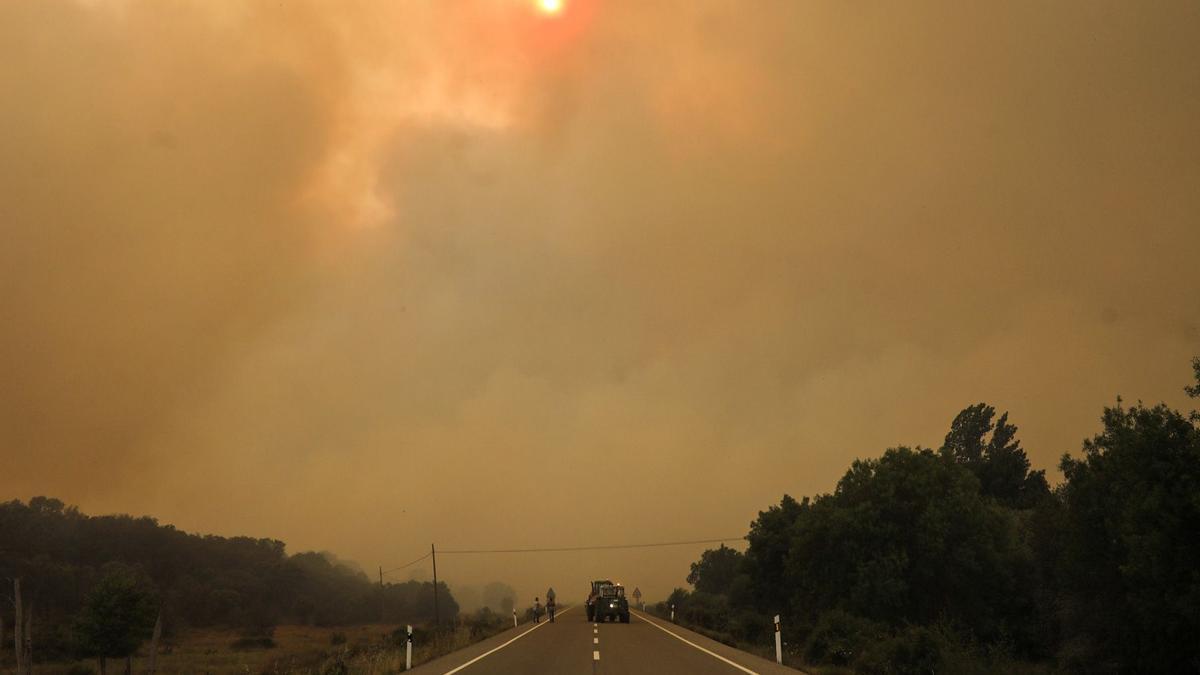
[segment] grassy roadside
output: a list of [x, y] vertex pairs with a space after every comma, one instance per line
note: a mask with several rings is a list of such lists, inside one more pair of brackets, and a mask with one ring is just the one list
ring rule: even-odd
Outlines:
[[[675, 624], [720, 643], [739, 650], [771, 661], [775, 660], [774, 644], [769, 645], [739, 642], [728, 634], [710, 630], [684, 621], [677, 615], [673, 623], [668, 612], [661, 612], [656, 605], [647, 604], [642, 611], [666, 622]], [[784, 659], [784, 665], [802, 672], [811, 673], [815, 675], [840, 675], [853, 672], [836, 670], [822, 671], [806, 664], [796, 662], [796, 658], [788, 654], [785, 648]]]
[[[233, 673], [248, 675], [380, 675], [403, 672], [405, 660], [404, 626], [371, 624], [342, 627], [278, 626], [272, 635], [273, 647], [236, 648], [240, 635], [232, 630], [200, 630], [186, 631], [165, 642], [158, 655], [157, 666], [159, 675], [211, 675]], [[461, 615], [452, 626], [435, 635], [428, 625], [414, 627], [413, 663], [414, 667], [498, 634], [512, 627], [512, 620], [493, 613]], [[95, 659], [45, 663], [35, 661], [34, 670], [40, 675], [86, 675], [100, 672]], [[143, 673], [149, 670], [149, 659], [144, 649], [133, 660], [133, 673]], [[110, 659], [108, 666], [109, 675], [124, 673], [124, 661]]]

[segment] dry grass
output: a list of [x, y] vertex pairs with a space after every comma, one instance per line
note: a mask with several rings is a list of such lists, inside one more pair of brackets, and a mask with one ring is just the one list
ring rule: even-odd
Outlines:
[[[162, 675], [207, 675], [238, 673], [249, 675], [272, 674], [319, 675], [380, 675], [403, 672], [405, 653], [403, 647], [393, 643], [389, 637], [397, 627], [393, 625], [366, 625], [360, 626], [323, 628], [302, 626], [279, 626], [274, 633], [275, 648], [240, 650], [231, 647], [240, 636], [234, 631], [212, 630], [189, 631], [176, 637], [160, 650], [157, 672]], [[472, 632], [467, 626], [460, 625], [451, 633], [443, 634], [437, 643], [414, 644], [413, 662], [415, 666], [503, 631], [505, 625], [498, 625], [489, 630]], [[35, 672], [41, 675], [82, 675], [87, 672], [99, 673], [96, 660], [83, 661], [35, 664]], [[143, 654], [134, 658], [133, 673], [147, 673], [149, 659]], [[108, 668], [110, 675], [120, 675], [124, 669], [124, 662], [109, 661]], [[333, 633], [345, 634], [345, 644], [332, 645]]]

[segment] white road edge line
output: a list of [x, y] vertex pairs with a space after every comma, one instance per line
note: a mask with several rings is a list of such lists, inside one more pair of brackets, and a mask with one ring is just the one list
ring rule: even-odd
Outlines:
[[[509, 645], [544, 625], [548, 625], [549, 621], [536, 624], [532, 627], [500, 645], [451, 670], [445, 672], [443, 675], [451, 675], [458, 672], [479, 661], [493, 653]], [[558, 613], [558, 617], [574, 608], [574, 605]]]
[[741, 671], [750, 675], [759, 675], [757, 672], [744, 667], [724, 657], [694, 643], [679, 635], [661, 626], [656, 622], [638, 613], [630, 612], [635, 616], [653, 626], [690, 646], [703, 652]]

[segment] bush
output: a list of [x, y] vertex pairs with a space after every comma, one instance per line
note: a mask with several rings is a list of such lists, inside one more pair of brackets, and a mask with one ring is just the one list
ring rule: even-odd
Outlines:
[[886, 640], [869, 644], [862, 656], [855, 664], [856, 671], [868, 675], [930, 675], [943, 671], [945, 642], [942, 636], [935, 631], [923, 626], [913, 626]]
[[509, 625], [508, 621], [485, 606], [473, 614], [464, 615], [461, 620], [463, 626], [469, 630], [472, 641], [477, 641], [501, 631]]
[[[413, 639], [415, 644], [428, 644], [432, 639], [433, 633], [431, 629], [421, 626], [413, 626]], [[391, 633], [390, 638], [391, 643], [398, 647], [404, 647], [407, 640], [407, 632], [406, 627], [402, 626], [396, 629]]]
[[276, 644], [272, 637], [266, 636], [258, 636], [254, 637], [242, 637], [234, 641], [231, 645], [231, 649], [239, 651], [263, 649], [269, 649], [274, 648]]
[[865, 646], [871, 642], [877, 642], [884, 631], [876, 624], [868, 620], [841, 610], [832, 610], [821, 615], [807, 641], [805, 649], [805, 657], [811, 664], [850, 665], [863, 653]]
[[677, 615], [685, 623], [712, 631], [727, 632], [729, 621], [729, 613], [728, 602], [725, 596], [698, 591], [689, 595], [683, 603], [681, 608], [677, 606]]
[[333, 632], [330, 637], [330, 644], [334, 646], [341, 645], [345, 644], [347, 641], [347, 637], [345, 633], [341, 632]]
[[760, 644], [773, 640], [773, 623], [770, 617], [758, 611], [747, 609], [733, 611], [730, 617], [728, 624], [730, 632], [736, 640], [747, 643]]

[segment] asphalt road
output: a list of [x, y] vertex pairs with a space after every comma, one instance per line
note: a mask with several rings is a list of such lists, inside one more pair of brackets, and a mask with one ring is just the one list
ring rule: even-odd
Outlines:
[[610, 623], [595, 624], [586, 621], [582, 608], [572, 607], [561, 611], [555, 623], [527, 624], [468, 648], [416, 668], [412, 672], [421, 675], [529, 674], [604, 675], [609, 674], [714, 675], [759, 674], [763, 675], [796, 674], [794, 670], [720, 644], [672, 624], [634, 612], [630, 624]]

